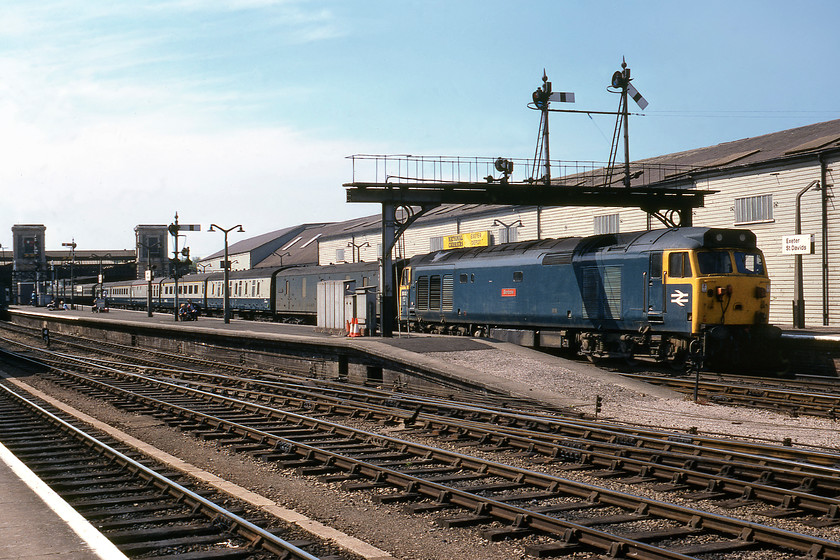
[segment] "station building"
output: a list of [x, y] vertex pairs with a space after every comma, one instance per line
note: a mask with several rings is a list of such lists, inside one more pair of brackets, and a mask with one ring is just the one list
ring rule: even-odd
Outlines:
[[46, 226], [39, 224], [17, 224], [12, 227], [13, 248], [1, 252], [0, 283], [5, 291], [3, 297], [9, 302], [43, 305], [54, 299], [70, 302], [78, 295], [78, 285], [97, 283], [102, 279], [107, 282], [133, 278], [135, 273], [135, 252], [131, 250], [95, 250], [79, 249], [72, 240], [62, 243], [63, 250], [45, 250]]

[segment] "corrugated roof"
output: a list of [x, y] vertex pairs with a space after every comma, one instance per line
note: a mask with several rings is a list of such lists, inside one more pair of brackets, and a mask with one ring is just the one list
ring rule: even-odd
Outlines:
[[[308, 229], [321, 227], [326, 224], [301, 224], [270, 232], [253, 237], [248, 238], [229, 245], [228, 250], [230, 254], [244, 253], [253, 251], [265, 245], [281, 239], [285, 242], [292, 239], [303, 231]], [[223, 249], [201, 259], [206, 260], [223, 257], [224, 250]]]

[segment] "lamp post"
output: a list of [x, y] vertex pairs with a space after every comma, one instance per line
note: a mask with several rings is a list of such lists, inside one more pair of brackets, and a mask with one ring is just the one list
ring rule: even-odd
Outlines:
[[283, 257], [286, 256], [291, 256], [291, 252], [287, 251], [282, 254], [278, 254], [278, 251], [274, 251], [273, 250], [272, 255], [279, 256], [280, 260], [279, 266], [283, 267]]
[[[367, 241], [361, 244], [356, 244], [354, 239], [347, 243], [347, 247], [351, 248], [351, 262], [355, 263], [361, 261], [361, 256], [360, 251], [362, 247], [370, 247], [370, 245]], [[355, 259], [358, 253], [358, 261]]]
[[74, 300], [75, 289], [74, 284], [74, 271], [75, 253], [75, 249], [77, 245], [74, 240], [74, 238], [72, 238], [70, 243], [62, 243], [62, 247], [63, 246], [71, 248], [70, 276], [71, 282], [71, 303], [70, 305], [71, 309], [75, 309]]
[[506, 233], [506, 237], [505, 242], [507, 243], [511, 242], [510, 237], [510, 230], [514, 227], [523, 227], [522, 220], [517, 220], [509, 225], [497, 219], [494, 219], [493, 226], [499, 225], [505, 228]]
[[90, 257], [94, 259], [98, 259], [99, 263], [98, 272], [98, 282], [100, 285], [100, 297], [105, 298], [104, 289], [103, 260], [107, 258], [114, 258], [109, 252], [104, 255], [91, 254]]
[[[794, 287], [793, 316], [793, 327], [797, 329], [805, 329], [805, 309], [802, 254], [795, 254]], [[801, 198], [810, 188], [820, 189], [820, 180], [814, 180], [805, 187], [796, 195], [795, 212], [795, 235], [801, 235]]]
[[139, 238], [137, 244], [146, 250], [147, 262], [147, 268], [145, 272], [145, 278], [147, 282], [147, 317], [153, 317], [152, 302], [152, 282], [154, 278], [153, 268], [151, 262], [151, 251], [155, 248], [160, 248], [162, 242], [158, 241], [151, 244], [146, 244], [139, 241]]
[[229, 294], [230, 290], [229, 283], [229, 275], [230, 263], [228, 257], [228, 233], [234, 230], [238, 232], [245, 232], [241, 225], [237, 225], [227, 229], [221, 227], [215, 224], [211, 224], [209, 231], [222, 231], [224, 235], [224, 297], [223, 301], [224, 317], [224, 323], [229, 324], [230, 320]]

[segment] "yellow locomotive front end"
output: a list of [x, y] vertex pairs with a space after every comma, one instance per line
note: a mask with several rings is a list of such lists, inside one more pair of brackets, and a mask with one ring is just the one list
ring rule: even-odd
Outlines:
[[[703, 338], [706, 358], [716, 365], [744, 363], [753, 360], [759, 361], [775, 353], [773, 346], [777, 340], [778, 329], [768, 325], [769, 318], [770, 282], [761, 251], [756, 248], [705, 247], [687, 251], [673, 251], [665, 254], [665, 261], [668, 265], [666, 284], [689, 284], [691, 293], [691, 311], [686, 318], [690, 323], [692, 335]], [[680, 269], [681, 276], [673, 276]]]
[[724, 325], [738, 326], [767, 325], [769, 316], [770, 282], [765, 268], [763, 254], [757, 249], [740, 249], [729, 249], [698, 250], [694, 252], [697, 274], [694, 280], [695, 293], [699, 295], [694, 300], [692, 332], [698, 333], [713, 326]]

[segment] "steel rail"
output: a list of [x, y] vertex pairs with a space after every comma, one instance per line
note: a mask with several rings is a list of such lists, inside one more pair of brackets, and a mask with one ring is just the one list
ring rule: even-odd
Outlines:
[[[385, 416], [392, 415], [394, 421], [411, 420], [424, 407], [444, 409], [438, 414], [449, 420], [454, 410], [463, 416], [483, 419], [494, 426], [494, 430], [513, 434], [520, 426], [529, 431], [529, 437], [549, 439], [561, 437], [585, 440], [591, 445], [608, 444], [623, 441], [637, 448], [649, 448], [659, 453], [667, 453], [677, 449], [693, 455], [702, 455], [723, 461], [739, 458], [746, 461], [764, 463], [772, 453], [780, 467], [800, 471], [819, 465], [835, 468], [840, 464], [840, 457], [836, 453], [796, 450], [790, 447], [750, 444], [744, 442], [701, 437], [695, 435], [675, 436], [673, 432], [633, 429], [622, 426], [576, 420], [558, 419], [545, 416], [494, 410], [462, 403], [453, 406], [442, 401], [403, 395], [386, 394], [377, 399], [386, 406], [393, 408], [401, 407], [410, 410], [410, 415], [384, 411]], [[311, 406], [308, 401], [314, 398], [323, 399], [321, 395], [312, 392], [312, 386], [303, 389], [270, 381], [234, 378], [217, 374], [177, 370], [178, 377], [192, 377], [218, 379], [241, 384], [247, 387], [264, 386], [295, 392], [296, 398], [284, 397], [284, 404], [297, 401], [297, 407]], [[325, 406], [335, 411], [345, 410], [344, 414], [356, 414], [358, 405], [350, 404], [359, 400], [346, 387], [340, 391], [326, 389], [336, 395]], [[228, 394], [243, 390], [226, 387], [220, 391]], [[367, 403], [378, 398], [362, 395], [361, 400]], [[276, 398], [268, 397], [269, 402], [277, 402]], [[68, 355], [67, 360], [81, 360]], [[427, 419], [433, 411], [422, 414]], [[32, 347], [28, 347], [39, 352], [45, 351]], [[121, 370], [119, 374], [130, 375]]]
[[[548, 492], [559, 492], [595, 503], [620, 507], [635, 512], [641, 517], [655, 515], [685, 524], [697, 530], [704, 529], [728, 535], [737, 542], [733, 546], [762, 543], [766, 546], [779, 546], [819, 558], [840, 559], [840, 543], [649, 499], [613, 491], [528, 470], [479, 459], [474, 457], [351, 428], [338, 424], [235, 399], [221, 397], [217, 394], [191, 389], [172, 383], [145, 379], [146, 382], [169, 388], [177, 394], [192, 395], [203, 400], [202, 404], [226, 402], [244, 411], [259, 411], [263, 414], [270, 413], [274, 419], [284, 418], [294, 426], [322, 430], [330, 434], [356, 438], [381, 447], [389, 446], [401, 453], [407, 453], [426, 460], [431, 459], [480, 473], [534, 486]], [[141, 399], [146, 403], [191, 420], [203, 423], [227, 434], [235, 435], [268, 445], [282, 451], [384, 484], [391, 484], [406, 491], [463, 507], [475, 512], [505, 521], [521, 528], [551, 533], [567, 544], [581, 543], [613, 553], [620, 552], [638, 558], [691, 558], [685, 555], [603, 532], [595, 529], [480, 496], [368, 462], [223, 419], [152, 397], [141, 396], [119, 387], [106, 388], [108, 384], [88, 378], [88, 382], [133, 400]]]
[[[729, 451], [714, 456], [705, 448], [688, 443], [670, 442], [668, 450], [659, 448], [660, 440], [653, 440], [652, 446], [649, 438], [618, 435], [607, 442], [566, 436], [563, 443], [556, 443], [557, 437], [527, 430], [495, 427], [491, 430], [478, 423], [463, 422], [457, 423], [452, 418], [412, 414], [374, 405], [353, 403], [346, 395], [341, 403], [330, 400], [326, 403], [316, 402], [318, 395], [306, 391], [306, 397], [283, 398], [284, 405], [294, 402], [299, 409], [308, 409], [310, 413], [320, 411], [348, 416], [358, 416], [360, 406], [368, 406], [366, 415], [374, 415], [381, 421], [423, 424], [424, 428], [472, 438], [493, 445], [514, 447], [521, 450], [540, 454], [553, 459], [559, 458], [585, 460], [610, 468], [617, 473], [622, 470], [648, 477], [677, 480], [682, 484], [704, 487], [710, 492], [749, 496], [792, 509], [796, 507], [826, 514], [837, 510], [837, 501], [813, 493], [837, 493], [838, 470], [809, 464], [802, 461], [769, 460], [765, 455]], [[218, 393], [276, 403], [277, 399], [249, 389], [208, 387]], [[798, 488], [785, 488], [764, 483], [772, 480], [808, 488], [809, 492], [797, 492]], [[256, 380], [244, 380], [246, 387], [261, 383]], [[207, 384], [200, 384], [201, 388], [208, 389]], [[732, 478], [737, 472], [741, 479]]]
[[[245, 367], [241, 365], [164, 352], [156, 350], [123, 345], [107, 341], [97, 341], [98, 348], [77, 341], [77, 337], [65, 334], [54, 337], [67, 345], [98, 353], [105, 353], [101, 346], [115, 348], [126, 353], [142, 353], [156, 357], [185, 362], [210, 368], [234, 371], [238, 374], [266, 375], [290, 381], [305, 379], [311, 382], [316, 382], [323, 387], [339, 387], [346, 386], [345, 382], [314, 378], [304, 373], [289, 373], [267, 372], [254, 367]], [[540, 409], [553, 413], [561, 412], [578, 418], [584, 414], [570, 409], [561, 409], [553, 405], [539, 404], [508, 394], [478, 394], [472, 393], [471, 398], [474, 403], [483, 403], [489, 406], [504, 403], [505, 408], [524, 407], [536, 413]], [[451, 395], [452, 388], [442, 387], [437, 390], [427, 387], [422, 390], [431, 398], [444, 398], [442, 394]], [[132, 356], [132, 359], [154, 368], [160, 367], [160, 363], [150, 359]], [[14, 327], [38, 338], [37, 329], [12, 325]], [[387, 395], [389, 391], [368, 387], [364, 388], [372, 394]], [[16, 344], [24, 344], [17, 341], [0, 338]], [[6, 330], [14, 330], [5, 325]]]
[[701, 381], [697, 383], [693, 380], [678, 378], [667, 378], [634, 374], [621, 374], [627, 377], [675, 389], [686, 394], [693, 393], [695, 386], [699, 387], [702, 396], [711, 400], [724, 401], [777, 411], [781, 409], [792, 413], [812, 415], [834, 419], [840, 418], [840, 394], [819, 393], [787, 388], [781, 389], [765, 387], [755, 385], [735, 384], [713, 381]]
[[[517, 450], [540, 455], [551, 461], [562, 460], [606, 467], [613, 473], [635, 474], [644, 478], [659, 479], [706, 489], [708, 495], [724, 494], [781, 505], [788, 514], [796, 510], [806, 510], [835, 518], [840, 525], [840, 499], [827, 496], [840, 494], [840, 469], [785, 460], [777, 460], [760, 455], [741, 452], [728, 452], [711, 456], [704, 447], [678, 443], [668, 450], [653, 449], [640, 445], [647, 438], [621, 437], [609, 442], [567, 437], [562, 438], [528, 430], [503, 427], [491, 429], [484, 423], [462, 421], [426, 413], [416, 414], [381, 406], [349, 400], [320, 402], [313, 392], [310, 396], [284, 400], [284, 406], [293, 400], [300, 411], [306, 409], [311, 413], [321, 412], [351, 417], [360, 415], [383, 422], [399, 423], [425, 430], [434, 430], [436, 435], [455, 434], [462, 441], [467, 438], [486, 446], [511, 447]], [[250, 389], [202, 384], [198, 388], [229, 396], [277, 405], [275, 397]], [[770, 485], [771, 481], [778, 484], [785, 483], [793, 488]]]
[[27, 407], [88, 447], [96, 450], [127, 470], [160, 490], [200, 511], [210, 518], [222, 518], [228, 520], [230, 527], [235, 529], [240, 536], [251, 542], [253, 546], [259, 546], [272, 553], [285, 557], [289, 555], [302, 560], [318, 560], [318, 558], [302, 550], [289, 542], [250, 522], [149, 468], [83, 431], [4, 385], [0, 384], [0, 389], [7, 395]]

